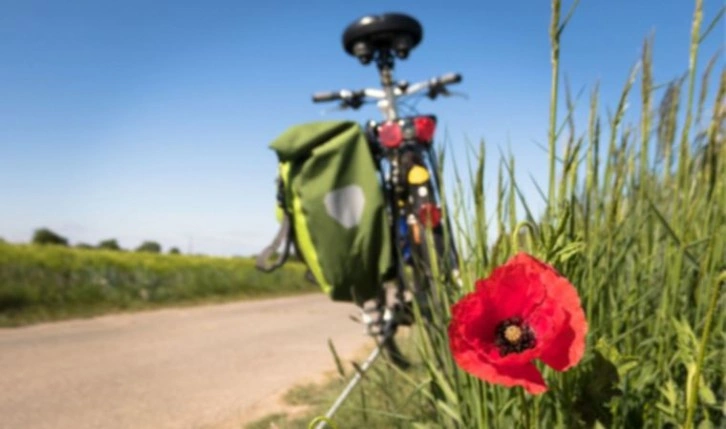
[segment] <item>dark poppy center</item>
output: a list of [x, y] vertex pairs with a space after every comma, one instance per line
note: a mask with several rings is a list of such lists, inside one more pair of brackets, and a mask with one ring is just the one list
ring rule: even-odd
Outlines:
[[525, 350], [533, 348], [536, 344], [536, 339], [534, 333], [529, 326], [518, 317], [513, 317], [499, 323], [496, 328], [495, 343], [499, 349], [501, 357], [511, 353], [520, 353]]

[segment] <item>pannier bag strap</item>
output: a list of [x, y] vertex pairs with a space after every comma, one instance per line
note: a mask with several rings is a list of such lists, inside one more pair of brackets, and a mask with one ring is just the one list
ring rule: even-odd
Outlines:
[[[290, 220], [286, 212], [282, 220], [280, 229], [271, 244], [262, 251], [258, 256], [256, 262], [256, 268], [264, 272], [271, 272], [283, 265], [287, 259], [289, 255], [292, 242], [290, 231]], [[272, 264], [268, 264], [268, 260], [280, 246], [282, 244], [284, 244], [284, 248], [282, 252]]]
[[319, 286], [319, 284], [317, 280], [314, 276], [311, 270], [307, 270], [305, 274], [305, 279], [310, 282], [314, 284]]

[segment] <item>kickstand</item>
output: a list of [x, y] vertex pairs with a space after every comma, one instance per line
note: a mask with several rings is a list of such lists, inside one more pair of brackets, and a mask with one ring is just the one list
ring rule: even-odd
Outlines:
[[341, 393], [325, 415], [324, 417], [319, 417], [314, 420], [320, 420], [315, 427], [315, 429], [323, 429], [328, 426], [327, 422], [330, 422], [332, 418], [362, 378], [365, 373], [380, 355], [381, 350], [381, 346], [378, 345], [359, 368], [356, 367], [356, 373], [345, 388]]

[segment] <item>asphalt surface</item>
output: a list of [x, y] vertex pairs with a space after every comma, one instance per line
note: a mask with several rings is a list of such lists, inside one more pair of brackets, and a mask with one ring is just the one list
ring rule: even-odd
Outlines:
[[325, 295], [316, 294], [288, 298], [105, 316], [91, 319], [59, 322], [19, 328], [0, 328], [0, 429], [29, 429], [214, 428], [241, 427], [241, 423], [266, 412], [275, 412], [274, 397], [297, 383], [312, 378], [336, 367], [326, 344], [329, 337], [342, 356], [351, 357], [371, 342], [363, 333], [363, 328], [348, 318], [356, 310], [352, 304], [331, 302]]

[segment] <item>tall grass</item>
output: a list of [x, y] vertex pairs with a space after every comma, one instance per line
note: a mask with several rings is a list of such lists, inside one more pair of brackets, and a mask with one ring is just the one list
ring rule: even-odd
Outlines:
[[98, 314], [107, 311], [158, 306], [175, 303], [276, 295], [317, 290], [317, 287], [304, 279], [304, 266], [292, 262], [271, 274], [262, 273], [255, 269], [253, 260], [240, 258], [219, 258], [199, 256], [117, 252], [104, 250], [75, 249], [55, 246], [19, 245], [0, 243], [0, 326], [55, 319], [73, 316]]
[[[693, 111], [702, 116], [714, 60], [704, 75], [698, 105], [694, 107], [697, 56], [704, 35], [702, 1], [695, 2], [687, 78], [669, 83], [657, 109], [653, 108], [656, 94], [652, 67], [652, 38], [645, 40], [642, 59], [630, 72], [615, 111], [605, 124], [600, 115], [598, 89], [591, 94], [588, 131], [576, 136], [571, 121], [573, 105], [568, 91], [566, 103], [568, 114], [562, 126], [557, 123], [560, 40], [575, 7], [561, 21], [559, 0], [552, 0], [551, 38], [553, 79], [549, 139], [550, 180], [544, 217], [536, 219], [518, 190], [513, 159], [502, 162], [495, 220], [500, 238], [490, 249], [478, 241], [459, 240], [469, 258], [462, 261], [465, 289], [452, 297], [440, 292], [439, 323], [421, 328], [425, 338], [419, 349], [425, 361], [442, 364], [428, 366], [428, 377], [439, 393], [433, 402], [438, 411], [437, 423], [444, 427], [506, 428], [513, 427], [684, 427], [721, 427], [725, 426], [726, 326], [723, 286], [726, 281], [726, 129], [726, 72], [722, 70], [715, 89], [715, 101], [702, 128], [694, 130]], [[543, 368], [551, 392], [534, 398], [520, 391], [487, 384], [460, 371], [453, 362], [445, 340], [451, 302], [472, 289], [472, 284], [519, 249], [525, 250], [551, 263], [578, 288], [590, 327], [586, 356], [579, 366], [563, 374]], [[486, 224], [482, 186], [475, 186], [473, 221], [457, 233], [461, 236], [481, 229]], [[641, 88], [639, 124], [625, 124], [625, 109], [639, 75]], [[483, 176], [484, 155], [477, 156], [477, 184]], [[516, 218], [516, 205], [524, 207], [525, 219]], [[557, 146], [564, 141], [564, 154], [557, 154]], [[439, 291], [451, 290], [451, 286], [440, 284]]]
[[[723, 309], [726, 268], [726, 70], [713, 70], [713, 60], [703, 75], [696, 107], [695, 83], [698, 73], [696, 67], [700, 44], [724, 11], [704, 28], [702, 0], [695, 1], [687, 74], [659, 91], [653, 73], [652, 38], [646, 39], [641, 60], [631, 69], [614, 112], [605, 121], [600, 112], [600, 95], [597, 87], [591, 92], [587, 131], [575, 135], [572, 98], [566, 90], [566, 119], [558, 124], [560, 43], [577, 3], [561, 19], [560, 0], [552, 0], [551, 46], [552, 80], [549, 133], [549, 183], [544, 214], [537, 218], [518, 189], [513, 159], [502, 159], [495, 201], [498, 238], [493, 246], [488, 246], [486, 206], [483, 183], [485, 159], [483, 144], [469, 169], [471, 181], [466, 183], [456, 170], [457, 189], [452, 216], [460, 220], [453, 232], [461, 249], [463, 290], [442, 282], [437, 288], [433, 323], [418, 326], [417, 350], [426, 374], [409, 381], [435, 412], [433, 418], [421, 415], [418, 427], [475, 428], [509, 428], [652, 427], [705, 428], [726, 426], [726, 313]], [[517, 250], [524, 250], [553, 265], [578, 288], [589, 325], [586, 354], [579, 365], [563, 374], [541, 366], [550, 389], [546, 394], [531, 397], [520, 388], [510, 389], [488, 384], [461, 371], [451, 358], [446, 333], [452, 303], [473, 288], [474, 282], [508, 259]], [[638, 96], [631, 91], [640, 80], [638, 123], [627, 123], [625, 109]], [[467, 211], [466, 187], [473, 190], [473, 208]], [[705, 106], [707, 94], [715, 94], [713, 106]], [[720, 75], [715, 85], [708, 79], [713, 73]], [[517, 217], [517, 208], [523, 209], [524, 218]]]

